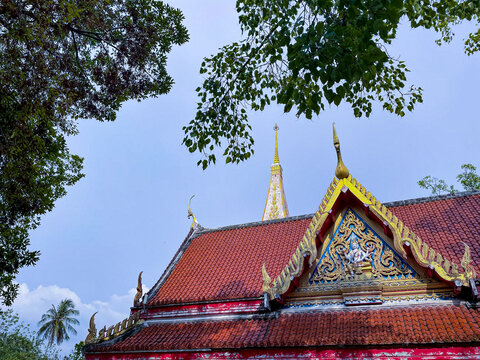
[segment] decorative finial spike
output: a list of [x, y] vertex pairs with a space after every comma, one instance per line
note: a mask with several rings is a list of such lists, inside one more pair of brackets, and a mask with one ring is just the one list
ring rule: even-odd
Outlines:
[[95, 319], [95, 315], [99, 312], [96, 312], [91, 316], [89, 324], [88, 334], [85, 340], [86, 345], [87, 344], [90, 343], [94, 341], [96, 337], [96, 332]]
[[277, 139], [277, 132], [279, 128], [277, 124], [276, 123], [274, 127], [275, 133], [275, 149], [274, 160], [274, 164], [279, 164], [278, 148]]
[[342, 160], [340, 149], [340, 143], [337, 134], [335, 126], [335, 123], [333, 123], [333, 141], [334, 145], [337, 155], [337, 166], [335, 172], [335, 176], [339, 179], [347, 178], [349, 176], [349, 172], [347, 168], [344, 164]]
[[464, 254], [461, 261], [461, 265], [463, 268], [467, 277], [470, 279], [474, 279], [476, 276], [476, 272], [472, 265], [471, 264], [471, 255], [470, 248], [465, 242], [461, 241], [464, 245], [465, 249]]
[[286, 201], [284, 189], [283, 185], [282, 170], [279, 160], [277, 134], [279, 128], [276, 123], [274, 127], [275, 135], [275, 146], [274, 161], [270, 168], [270, 181], [264, 210], [262, 218], [262, 221], [289, 217], [288, 207]]
[[138, 276], [137, 291], [137, 292], [134, 298], [134, 306], [139, 306], [140, 304], [140, 300], [142, 296], [143, 291], [142, 288], [142, 275], [143, 271], [141, 271]]
[[197, 221], [195, 216], [191, 210], [191, 202], [192, 198], [196, 195], [192, 195], [190, 199], [189, 200], [188, 209], [188, 213], [187, 218], [193, 218], [191, 226], [191, 229]]

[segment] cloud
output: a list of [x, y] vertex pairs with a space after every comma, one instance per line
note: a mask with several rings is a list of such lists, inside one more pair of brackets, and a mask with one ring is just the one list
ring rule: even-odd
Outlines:
[[[26, 283], [21, 283], [19, 287], [19, 293], [17, 298], [11, 308], [17, 313], [23, 321], [30, 324], [32, 329], [37, 330], [38, 328], [37, 324], [43, 314], [53, 305], [57, 306], [62, 299], [71, 299], [77, 309], [80, 313], [78, 319], [80, 323], [76, 328], [78, 333], [76, 336], [71, 336], [70, 340], [61, 346], [62, 352], [66, 354], [72, 350], [75, 343], [85, 339], [87, 332], [90, 317], [94, 312], [98, 312], [95, 319], [97, 329], [101, 328], [105, 325], [109, 327], [129, 316], [133, 299], [136, 293], [136, 288], [130, 289], [127, 294], [120, 295], [116, 294], [111, 295], [109, 299], [103, 300], [95, 300], [90, 303], [84, 303], [78, 295], [72, 290], [68, 288], [63, 288], [56, 285], [45, 286], [41, 285], [31, 291]], [[147, 287], [143, 286], [144, 293], [148, 291]]]

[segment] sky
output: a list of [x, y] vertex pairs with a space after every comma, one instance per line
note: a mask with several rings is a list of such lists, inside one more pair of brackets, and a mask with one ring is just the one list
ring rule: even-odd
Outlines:
[[187, 219], [188, 200], [193, 193], [192, 209], [201, 225], [208, 228], [259, 221], [263, 213], [274, 150], [274, 124], [279, 123], [278, 143], [286, 196], [291, 216], [314, 213], [334, 175], [336, 157], [332, 142], [331, 123], [335, 122], [341, 145], [343, 159], [351, 174], [382, 202], [429, 196], [428, 192], [419, 188], [416, 182], [426, 175], [437, 176], [454, 185], [462, 163], [471, 163], [480, 167], [479, 116], [480, 53], [469, 57], [463, 53], [462, 43], [471, 26], [467, 24], [458, 25], [454, 42], [440, 47], [433, 42], [438, 36], [434, 32], [410, 29], [406, 24], [401, 26], [398, 37], [390, 48], [390, 54], [405, 61], [409, 69], [408, 82], [424, 88], [424, 103], [401, 119], [376, 107], [370, 118], [355, 118], [349, 106], [330, 107], [312, 120], [283, 113], [282, 107], [274, 105], [264, 111], [249, 113], [255, 141], [255, 156], [240, 165], [225, 165], [221, 159], [205, 171], [197, 167], [198, 154], [191, 154], [181, 143], [183, 136], [182, 127], [193, 118], [197, 101], [194, 89], [203, 82], [199, 70], [202, 59], [216, 52], [219, 47], [240, 39], [241, 35], [233, 1], [207, 0], [199, 2], [177, 0], [168, 2], [183, 11], [191, 39], [187, 44], [173, 49], [168, 59], [168, 70], [176, 81], [170, 93], [155, 99], [125, 103], [112, 124], [83, 119], [79, 124], [80, 134], [69, 139], [70, 151], [84, 157], [84, 178], [68, 190], [68, 194], [57, 202], [54, 210], [43, 217], [40, 227], [31, 234], [31, 249], [41, 250], [41, 256], [36, 266], [22, 269], [17, 278], [21, 293], [12, 308], [34, 327], [47, 308], [65, 298], [72, 299], [80, 311], [78, 335], [62, 347], [66, 352], [87, 335], [88, 319], [97, 310], [97, 328], [113, 325], [128, 316], [135, 292], [138, 273], [142, 270], [145, 289], [151, 288], [159, 278], [189, 231], [191, 220]]

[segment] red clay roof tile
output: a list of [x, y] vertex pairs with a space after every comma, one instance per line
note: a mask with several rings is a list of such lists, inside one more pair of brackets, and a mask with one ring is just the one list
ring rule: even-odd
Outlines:
[[[129, 351], [137, 349], [148, 350], [175, 350], [209, 348], [213, 349], [267, 347], [322, 346], [366, 345], [370, 346], [439, 343], [480, 342], [480, 328], [471, 324], [476, 324], [479, 310], [469, 309], [462, 305], [458, 306], [446, 305], [448, 306], [424, 306], [404, 308], [359, 309], [348, 311], [331, 310], [327, 311], [315, 311], [304, 313], [281, 313], [278, 318], [273, 317], [245, 320], [233, 320], [154, 324], [144, 328], [134, 335], [107, 347], [97, 345], [102, 352], [117, 351]], [[447, 327], [444, 321], [451, 313], [452, 318]], [[415, 327], [415, 323], [421, 323], [420, 327]]]
[[[261, 296], [262, 279], [261, 268], [264, 261], [270, 277], [277, 276], [288, 262], [303, 236], [311, 218], [294, 219], [277, 222], [269, 222], [232, 228], [209, 231], [195, 238], [188, 247], [178, 263], [155, 295], [148, 301], [149, 305], [168, 303], [181, 303], [208, 300], [221, 300], [256, 297]], [[464, 252], [461, 240], [470, 245], [473, 265], [480, 275], [480, 194], [402, 205], [393, 204], [390, 208], [396, 216], [400, 219], [423, 240], [444, 257], [459, 264]]]

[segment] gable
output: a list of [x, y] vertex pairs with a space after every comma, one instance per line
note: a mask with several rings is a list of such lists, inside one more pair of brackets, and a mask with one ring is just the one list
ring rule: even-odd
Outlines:
[[378, 235], [366, 221], [349, 207], [344, 213], [339, 224], [335, 230], [333, 236], [324, 242], [324, 246], [314, 270], [308, 279], [308, 284], [315, 285], [334, 283], [350, 275], [357, 270], [354, 265], [356, 261], [371, 268], [367, 270], [375, 277], [380, 277], [385, 280], [404, 279], [411, 279], [419, 276], [417, 272], [399, 256], [388, 242]]
[[346, 207], [337, 214], [337, 218], [325, 235], [323, 243], [317, 257], [310, 268], [299, 278], [298, 285], [285, 299], [286, 306], [305, 306], [331, 304], [357, 305], [368, 304], [381, 304], [387, 302], [450, 299], [454, 297], [452, 287], [429, 276], [426, 270], [417, 264], [412, 257], [405, 259], [394, 249], [392, 239], [385, 235], [376, 223], [362, 215], [359, 207]]
[[[460, 263], [461, 267], [431, 247], [421, 239], [388, 209], [350, 175], [342, 180], [334, 179], [329, 187], [325, 196], [296, 250], [282, 272], [272, 282], [264, 265], [262, 269], [263, 279], [263, 285], [262, 289], [267, 299], [282, 303], [286, 300], [286, 296], [299, 286], [299, 282], [304, 279], [303, 275], [307, 270], [311, 274], [318, 258], [318, 253], [328, 242], [329, 231], [334, 223], [341, 221], [338, 215], [346, 208], [356, 206], [367, 220], [379, 229], [375, 234], [382, 234], [383, 243], [396, 253], [396, 257], [392, 255], [397, 263], [399, 258], [408, 263], [413, 269], [413, 264], [422, 272], [427, 274], [428, 282], [440, 286], [440, 281], [449, 286], [456, 293], [468, 291], [473, 297], [478, 297], [477, 282], [475, 278], [476, 272], [472, 264], [469, 246], [464, 243], [465, 251]], [[373, 287], [381, 288], [383, 284], [378, 284]], [[343, 269], [341, 263], [338, 269]], [[309, 294], [318, 290], [313, 289]], [[326, 266], [332, 268], [332, 264]], [[458, 247], [462, 246], [459, 242]]]

